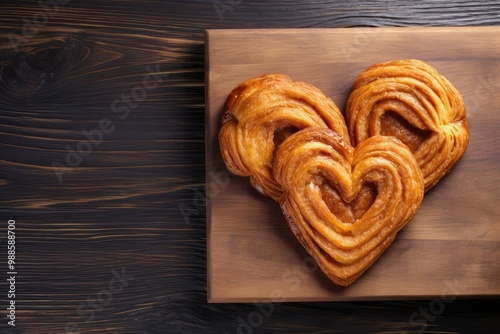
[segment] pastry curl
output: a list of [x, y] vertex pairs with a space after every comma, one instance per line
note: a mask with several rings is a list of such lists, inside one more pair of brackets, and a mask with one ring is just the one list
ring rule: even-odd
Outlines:
[[414, 216], [422, 201], [424, 190], [423, 176], [410, 150], [395, 137], [375, 136], [362, 142], [355, 149], [343, 138], [329, 129], [311, 127], [300, 131], [287, 138], [278, 149], [273, 166], [275, 180], [283, 186], [283, 194], [280, 200], [281, 208], [293, 233], [327, 276], [338, 285], [345, 286], [349, 285], [362, 275], [389, 246], [395, 238], [398, 231]]
[[281, 194], [281, 186], [274, 180], [271, 169], [276, 149], [285, 138], [303, 128], [314, 126], [329, 128], [337, 132], [349, 142], [348, 132], [342, 114], [333, 101], [324, 95], [319, 89], [305, 82], [294, 82], [286, 75], [264, 75], [245, 81], [234, 89], [228, 97], [224, 107], [222, 118], [222, 126], [219, 133], [219, 142], [223, 159], [228, 169], [235, 174], [242, 176], [250, 176], [250, 180], [253, 187], [263, 194], [277, 200]]
[[432, 188], [443, 176], [447, 174], [463, 155], [467, 147], [469, 135], [464, 102], [461, 95], [453, 85], [435, 69], [422, 61], [416, 60], [402, 60], [382, 63], [369, 68], [356, 79], [346, 106], [346, 118], [353, 145], [358, 144], [372, 136], [378, 135], [395, 136], [408, 146], [413, 153], [423, 173], [426, 191]]

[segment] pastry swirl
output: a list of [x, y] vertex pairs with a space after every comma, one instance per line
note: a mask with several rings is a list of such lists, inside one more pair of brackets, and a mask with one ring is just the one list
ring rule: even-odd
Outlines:
[[319, 266], [332, 281], [342, 286], [346, 286], [352, 283], [368, 269], [393, 241], [397, 233], [415, 214], [423, 198], [424, 188], [423, 176], [410, 150], [395, 137], [376, 136], [366, 139], [354, 148], [339, 135], [328, 129], [311, 127], [300, 131], [288, 137], [281, 145], [277, 151], [273, 167], [275, 179], [283, 186], [283, 194], [280, 200], [282, 210], [292, 231], [309, 254], [315, 259]]
[[449, 172], [465, 152], [469, 137], [463, 98], [456, 88], [434, 68], [420, 60], [400, 60], [373, 65], [356, 78], [346, 106], [347, 123], [353, 144], [358, 144], [372, 136], [379, 135], [395, 136], [408, 146], [413, 153], [423, 173], [427, 192], [445, 175]]
[[276, 149], [284, 139], [294, 132], [307, 127], [316, 126], [333, 129], [349, 142], [348, 132], [342, 114], [336, 105], [317, 88], [305, 82], [293, 82], [287, 75], [272, 74], [257, 77], [247, 80], [235, 88], [228, 97], [225, 104], [222, 117], [222, 126], [219, 133], [219, 142], [223, 159], [228, 169], [236, 175], [249, 176], [252, 186], [265, 195], [277, 200], [281, 194], [281, 186], [273, 179], [272, 166]]

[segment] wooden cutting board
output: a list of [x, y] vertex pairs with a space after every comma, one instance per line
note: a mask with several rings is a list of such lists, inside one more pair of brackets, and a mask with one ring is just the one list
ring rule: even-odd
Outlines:
[[[434, 298], [448, 302], [455, 297], [500, 297], [500, 193], [499, 186], [500, 68], [500, 27], [467, 28], [382, 28], [239, 30], [208, 30], [206, 34], [206, 137], [208, 302], [320, 301]], [[339, 287], [329, 281], [299, 244], [287, 226], [277, 203], [260, 195], [249, 184], [248, 179], [228, 174], [221, 158], [217, 139], [222, 108], [228, 93], [239, 83], [254, 76], [270, 73], [282, 73], [291, 76], [293, 80], [309, 82], [319, 88], [343, 110], [355, 77], [368, 67], [380, 61], [414, 58], [426, 61], [452, 82], [465, 98], [470, 129], [470, 142], [465, 155], [451, 173], [426, 195], [418, 213], [399, 235], [394, 243], [360, 279], [347, 288]]]

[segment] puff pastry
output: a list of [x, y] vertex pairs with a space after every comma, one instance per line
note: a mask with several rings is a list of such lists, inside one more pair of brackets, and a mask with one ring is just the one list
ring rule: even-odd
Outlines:
[[415, 156], [424, 176], [426, 192], [430, 189], [445, 175], [452, 169], [465, 152], [469, 138], [464, 102], [462, 96], [454, 86], [434, 68], [420, 60], [411, 59], [386, 62], [372, 66], [358, 76], [353, 86], [353, 90], [347, 101], [346, 110], [347, 123], [353, 146], [372, 136], [379, 135], [395, 136], [408, 146]]
[[360, 143], [372, 136], [379, 135], [395, 136], [408, 146], [413, 153], [423, 173], [427, 192], [445, 175], [449, 172], [465, 152], [469, 137], [464, 102], [462, 96], [452, 84], [435, 69], [422, 61], [410, 59], [380, 63], [369, 68], [356, 79], [346, 106], [346, 118], [353, 145]]
[[395, 137], [376, 136], [366, 139], [355, 148], [351, 147], [345, 139], [329, 129], [311, 127], [300, 131], [288, 137], [278, 149], [273, 166], [275, 180], [283, 186], [283, 195], [280, 200], [281, 208], [291, 229], [299, 241], [328, 277], [338, 285], [346, 286], [352, 283], [365, 272], [394, 240], [398, 231], [405, 226], [417, 211], [423, 198], [424, 188], [423, 176], [410, 150]]
[[222, 117], [222, 126], [219, 133], [219, 142], [223, 159], [228, 169], [235, 174], [242, 176], [250, 176], [250, 182], [259, 192], [276, 200], [281, 196], [281, 186], [273, 179], [272, 166], [276, 149], [285, 138], [301, 129], [313, 126], [329, 128], [337, 132], [349, 143], [348, 131], [343, 117], [337, 106], [317, 88], [305, 82], [293, 82], [287, 75], [272, 74], [253, 78], [244, 82], [235, 88], [228, 97], [225, 104]]

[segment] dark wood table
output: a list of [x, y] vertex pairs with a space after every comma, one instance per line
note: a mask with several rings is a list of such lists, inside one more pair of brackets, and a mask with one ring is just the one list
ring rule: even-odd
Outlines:
[[[457, 299], [441, 308], [432, 300], [405, 301], [254, 304], [208, 304], [206, 286], [206, 255], [204, 130], [205, 126], [204, 29], [225, 28], [287, 28], [375, 26], [471, 26], [500, 24], [500, 4], [496, 1], [308, 1], [302, 2], [233, 0], [189, 1], [74, 1], [66, 0], [16, 1], [4, 0], [0, 6], [0, 173], [3, 261], [2, 274], [1, 333], [351, 333], [372, 332], [395, 333], [497, 333], [500, 329], [498, 299]], [[15, 262], [9, 269], [8, 262], [9, 230], [15, 232]]]

